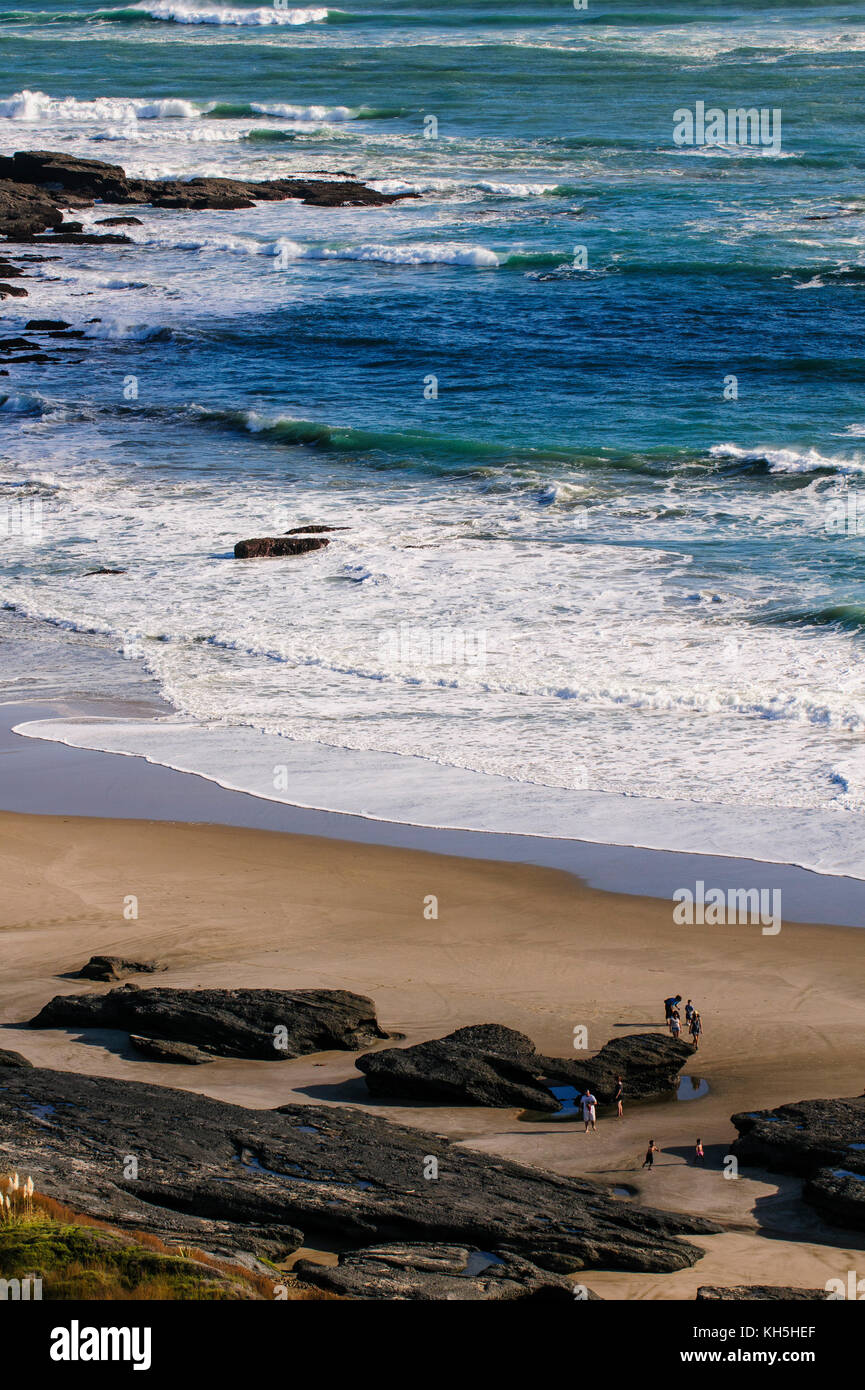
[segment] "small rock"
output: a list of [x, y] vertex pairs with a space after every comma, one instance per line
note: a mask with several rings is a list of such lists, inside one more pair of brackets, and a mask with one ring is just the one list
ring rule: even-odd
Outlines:
[[287, 537], [272, 537], [252, 538], [235, 543], [234, 552], [235, 558], [276, 558], [297, 555], [322, 548], [330, 544], [326, 538], [308, 536], [291, 539]]
[[25, 331], [30, 330], [34, 331], [41, 330], [61, 330], [69, 328], [70, 324], [62, 320], [56, 319], [32, 319], [25, 324]]
[[27, 292], [23, 287], [10, 285], [8, 283], [0, 282], [0, 298], [14, 297], [18, 298], [23, 297], [27, 297]]
[[114, 226], [125, 225], [143, 225], [142, 220], [131, 215], [125, 216], [115, 216], [98, 219], [96, 225]]
[[117, 981], [131, 974], [148, 973], [155, 973], [167, 970], [167, 966], [157, 961], [138, 961], [117, 956], [105, 955], [94, 955], [78, 972], [79, 977], [106, 982]]

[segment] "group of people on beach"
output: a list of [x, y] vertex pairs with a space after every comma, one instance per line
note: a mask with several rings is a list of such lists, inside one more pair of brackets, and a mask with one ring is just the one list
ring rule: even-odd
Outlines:
[[[692, 999], [688, 999], [684, 1007], [684, 1017], [685, 1026], [691, 1037], [692, 1043], [695, 1050], [699, 1050], [699, 1044], [703, 1031], [701, 1016], [693, 1004]], [[679, 1039], [682, 1027], [682, 1020], [680, 1008], [682, 998], [681, 993], [664, 1000], [665, 1012], [665, 1020], [674, 1038]]]
[[[654, 1165], [654, 1155], [661, 1152], [660, 1148], [655, 1143], [654, 1139], [650, 1139], [645, 1158], [642, 1167], [652, 1169]], [[693, 1161], [695, 1165], [705, 1164], [705, 1156], [701, 1138], [697, 1138], [695, 1146]]]

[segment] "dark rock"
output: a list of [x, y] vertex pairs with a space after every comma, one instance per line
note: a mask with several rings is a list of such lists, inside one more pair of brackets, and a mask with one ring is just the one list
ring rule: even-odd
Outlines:
[[116, 216], [98, 219], [96, 225], [114, 226], [125, 225], [143, 225], [142, 220], [132, 215]]
[[13, 286], [6, 283], [0, 283], [0, 298], [14, 297], [18, 298], [23, 297], [27, 297], [28, 292], [23, 288], [19, 286]]
[[26, 323], [25, 330], [64, 330], [69, 328], [70, 324], [62, 320], [42, 319], [32, 319]]
[[194, 1064], [211, 1063], [214, 1059], [212, 1055], [188, 1044], [144, 1037], [130, 1034], [129, 1041], [138, 1051], [152, 1060], [171, 1063]]
[[680, 1069], [695, 1056], [692, 1047], [680, 1039], [676, 1040], [669, 1033], [627, 1034], [608, 1041], [592, 1059], [557, 1059], [546, 1057], [542, 1059], [548, 1079], [574, 1084], [580, 1091], [590, 1088], [602, 1104], [611, 1103], [616, 1091], [616, 1076], [623, 1076], [625, 1096], [630, 1101], [651, 1099], [676, 1090]]
[[0, 1049], [0, 1066], [14, 1067], [19, 1068], [32, 1068], [33, 1064], [25, 1057], [21, 1054], [15, 1051]]
[[27, 241], [34, 235], [61, 224], [63, 220], [62, 211], [54, 195], [41, 188], [19, 182], [7, 182], [0, 177], [0, 232], [10, 241]]
[[[0, 1091], [0, 1133], [19, 1170], [33, 1174], [37, 1189], [101, 1219], [175, 1236], [179, 1231], [207, 1249], [250, 1250], [252, 1240], [314, 1245], [320, 1239], [344, 1248], [396, 1242], [444, 1243], [517, 1256], [558, 1274], [590, 1267], [666, 1272], [693, 1265], [704, 1251], [678, 1237], [716, 1233], [720, 1228], [708, 1219], [624, 1203], [585, 1179], [561, 1176], [468, 1149], [426, 1132], [397, 1125], [353, 1107], [294, 1104], [271, 1111], [246, 1109], [188, 1091], [35, 1068], [20, 1071], [7, 1066]], [[139, 1178], [126, 1177], [125, 1160], [130, 1153], [139, 1157]], [[438, 1178], [426, 1178], [432, 1156], [438, 1161]]]
[[530, 1038], [495, 1024], [460, 1029], [442, 1038], [403, 1048], [392, 1048], [369, 1053], [356, 1060], [356, 1067], [365, 1074], [368, 1091], [374, 1096], [396, 1096], [422, 1101], [438, 1101], [486, 1106], [512, 1106], [543, 1111], [556, 1111], [562, 1107], [541, 1081], [543, 1070]]
[[35, 349], [38, 345], [27, 340], [28, 339], [17, 337], [6, 338], [0, 339], [0, 349], [6, 350], [15, 349]]
[[818, 1209], [825, 1220], [857, 1230], [865, 1230], [865, 1096], [853, 1098], [811, 1100], [779, 1107], [774, 1110], [738, 1113], [731, 1118], [740, 1134], [730, 1150], [742, 1162], [806, 1178], [802, 1198]]
[[[166, 970], [167, 966], [157, 961], [138, 961], [113, 955], [95, 955], [77, 972], [79, 977], [106, 982], [118, 981], [131, 974], [160, 972]], [[94, 571], [90, 573], [118, 573], [123, 571]]]
[[[125, 569], [106, 568], [105, 567], [85, 572], [85, 577], [104, 575], [119, 575], [128, 573]], [[114, 976], [110, 978], [121, 978], [121, 976]]]
[[292, 528], [285, 533], [286, 536], [316, 533], [326, 533], [340, 531], [345, 531], [351, 528], [344, 526], [310, 525]]
[[59, 230], [46, 232], [38, 237], [39, 244], [50, 245], [62, 244], [83, 245], [109, 245], [132, 244], [131, 238], [123, 234], [115, 233], [101, 234]]
[[277, 558], [302, 554], [325, 547], [330, 543], [326, 538], [307, 536], [292, 539], [288, 537], [269, 537], [253, 538], [237, 542], [234, 548], [234, 558]]
[[292, 1272], [304, 1282], [349, 1298], [363, 1299], [463, 1301], [531, 1299], [575, 1304], [573, 1284], [562, 1276], [545, 1271], [520, 1256], [510, 1254], [496, 1255], [463, 1245], [410, 1244], [406, 1243], [370, 1247], [341, 1254], [336, 1268], [305, 1260], [295, 1262]]
[[276, 1061], [325, 1050], [356, 1050], [388, 1036], [378, 1025], [372, 1000], [346, 991], [324, 989], [289, 991], [259, 989], [211, 990], [140, 989], [124, 986], [103, 995], [55, 996], [30, 1023], [31, 1027], [120, 1028], [146, 1037], [192, 1044], [213, 1055]]
[[826, 1290], [803, 1289], [786, 1286], [770, 1286], [757, 1285], [728, 1287], [712, 1286], [702, 1286], [697, 1289], [696, 1301], [790, 1301], [794, 1300], [825, 1301], [829, 1298]]
[[675, 1088], [679, 1069], [692, 1055], [691, 1047], [666, 1035], [636, 1034], [612, 1040], [593, 1058], [582, 1060], [549, 1057], [539, 1054], [529, 1037], [500, 1025], [486, 1024], [459, 1029], [446, 1037], [405, 1048], [373, 1052], [358, 1059], [356, 1066], [365, 1074], [371, 1094], [492, 1106], [515, 1106], [552, 1113], [562, 1108], [545, 1083], [562, 1082], [582, 1091], [591, 1089], [601, 1104], [610, 1102], [615, 1094], [617, 1074], [624, 1078], [626, 1096], [631, 1100], [660, 1095]]
[[15, 153], [10, 157], [0, 158], [0, 178], [23, 184], [42, 186], [65, 192], [76, 192], [89, 198], [101, 198], [109, 201], [118, 195], [122, 198], [128, 191], [128, 184], [124, 170], [120, 166], [57, 152], [31, 151]]

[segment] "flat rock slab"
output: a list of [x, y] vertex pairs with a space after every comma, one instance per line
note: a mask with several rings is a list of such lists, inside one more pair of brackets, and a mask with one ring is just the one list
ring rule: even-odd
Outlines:
[[517, 1255], [497, 1255], [464, 1245], [390, 1244], [340, 1254], [338, 1266], [325, 1266], [306, 1260], [295, 1262], [292, 1272], [305, 1282], [352, 1299], [377, 1300], [493, 1301], [531, 1299], [574, 1304], [574, 1286], [565, 1278], [542, 1269]]
[[161, 1062], [195, 1065], [214, 1062], [213, 1056], [189, 1044], [156, 1039], [130, 1034], [129, 1041], [136, 1050], [149, 1059]]
[[55, 996], [29, 1024], [35, 1028], [96, 1028], [125, 1029], [138, 1036], [188, 1044], [214, 1056], [276, 1061], [331, 1049], [355, 1051], [389, 1035], [378, 1025], [373, 1000], [345, 991], [320, 989], [291, 991], [248, 989], [229, 990], [141, 989], [127, 984], [106, 994]]
[[[95, 955], [77, 972], [80, 977], [105, 982], [118, 981], [131, 974], [160, 972], [166, 970], [167, 966], [157, 961], [137, 961], [119, 956]], [[94, 571], [91, 573], [119, 573], [122, 571]]]
[[[187, 1233], [207, 1249], [255, 1250], [264, 1242], [314, 1246], [320, 1238], [344, 1248], [406, 1242], [465, 1246], [499, 1255], [516, 1255], [543, 1269], [563, 1273], [591, 1267], [666, 1272], [693, 1265], [703, 1252], [680, 1237], [713, 1234], [721, 1228], [707, 1219], [622, 1202], [599, 1186], [483, 1154], [349, 1107], [290, 1104], [271, 1111], [245, 1109], [198, 1094], [148, 1084], [34, 1068], [0, 1067], [0, 1149], [19, 1170], [31, 1172], [38, 1189], [96, 1217], [157, 1232]], [[129, 1155], [137, 1160], [138, 1178], [129, 1178]], [[430, 1179], [431, 1160], [435, 1158], [439, 1176]]]
[[712, 1286], [702, 1286], [697, 1289], [696, 1301], [826, 1301], [829, 1295], [825, 1289], [820, 1290], [804, 1289], [785, 1286], [774, 1286], [757, 1285], [728, 1287]]
[[865, 1101], [864, 1097], [810, 1100], [779, 1107], [773, 1110], [738, 1113], [731, 1118], [740, 1135], [730, 1150], [742, 1162], [806, 1178], [802, 1198], [817, 1209], [824, 1218], [834, 1224], [857, 1230], [865, 1230]]
[[594, 1058], [554, 1058], [538, 1053], [530, 1037], [496, 1023], [463, 1027], [445, 1037], [401, 1049], [395, 1048], [369, 1053], [356, 1061], [372, 1095], [485, 1106], [514, 1107], [552, 1113], [561, 1109], [561, 1104], [552, 1094], [548, 1083], [564, 1082], [581, 1091], [591, 1089], [601, 1103], [613, 1101], [617, 1075], [622, 1075], [628, 1100], [658, 1096], [675, 1089], [681, 1067], [692, 1055], [692, 1048], [668, 1035], [636, 1034], [609, 1041]]

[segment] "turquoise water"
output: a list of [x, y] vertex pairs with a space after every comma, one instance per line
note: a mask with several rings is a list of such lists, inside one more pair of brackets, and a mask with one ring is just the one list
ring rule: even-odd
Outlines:
[[[115, 8], [66, 2], [0, 10], [0, 149], [51, 148], [109, 160], [148, 177], [222, 173], [251, 178], [336, 170], [415, 196], [381, 209], [330, 210], [275, 203], [246, 212], [181, 213], [144, 209], [128, 248], [65, 247], [56, 262], [34, 264], [28, 303], [5, 301], [3, 319], [16, 332], [32, 314], [60, 316], [86, 331], [85, 350], [64, 366], [21, 364], [0, 381], [0, 496], [10, 519], [1, 600], [143, 659], [181, 714], [340, 747], [403, 754], [544, 786], [736, 805], [865, 810], [863, 631], [865, 620], [864, 212], [861, 96], [865, 4], [631, 4], [388, 4], [295, 10], [171, 1]], [[673, 113], [698, 103], [781, 112], [781, 149], [677, 147]], [[296, 562], [241, 567], [231, 559], [234, 540], [312, 522], [349, 526], [326, 550]], [[39, 502], [39, 535], [13, 535], [27, 498]], [[97, 563], [129, 570], [115, 581], [85, 575]]]

